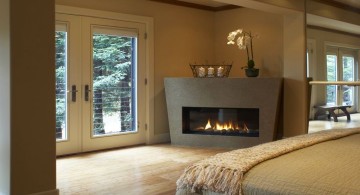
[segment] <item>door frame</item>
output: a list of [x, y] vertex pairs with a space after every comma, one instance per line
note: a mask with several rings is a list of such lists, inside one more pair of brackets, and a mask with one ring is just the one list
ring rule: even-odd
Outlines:
[[[136, 101], [133, 102], [137, 111], [136, 112], [135, 126], [136, 131], [129, 131], [125, 133], [106, 134], [102, 135], [94, 136], [92, 116], [93, 110], [93, 96], [90, 95], [89, 100], [83, 102], [82, 111], [83, 115], [82, 122], [83, 126], [82, 147], [83, 151], [91, 151], [117, 147], [128, 146], [142, 144], [146, 143], [146, 119], [145, 121], [146, 106], [145, 83], [142, 82], [145, 80], [145, 52], [146, 50], [145, 45], [146, 40], [142, 36], [145, 32], [145, 25], [141, 23], [106, 19], [100, 18], [81, 16], [82, 24], [82, 53], [82, 71], [86, 74], [82, 78], [83, 89], [86, 85], [90, 86], [91, 91], [94, 92], [93, 83], [93, 64], [93, 36], [95, 32], [102, 34], [114, 35], [119, 32], [118, 36], [124, 36], [128, 33], [137, 38], [136, 51], [135, 76], [136, 80], [134, 84], [136, 87]], [[83, 93], [84, 96], [85, 91]]]
[[56, 5], [55, 10], [56, 13], [69, 14], [83, 16], [94, 17], [108, 19], [113, 19], [123, 21], [127, 21], [141, 23], [145, 25], [145, 29], [146, 33], [143, 35], [138, 35], [146, 37], [145, 43], [146, 47], [145, 58], [145, 68], [146, 66], [145, 75], [145, 80], [142, 82], [146, 82], [146, 87], [145, 108], [146, 112], [145, 121], [144, 128], [146, 132], [146, 144], [158, 143], [168, 141], [169, 134], [163, 135], [155, 135], [154, 130], [154, 79], [154, 19], [151, 17], [140, 16], [120, 13], [107, 11], [102, 11], [90, 9], [80, 8], [68, 6]]
[[[317, 64], [317, 55], [316, 53], [317, 49], [316, 40], [314, 39], [307, 39], [307, 53], [308, 57], [307, 68], [307, 77], [311, 77], [314, 80], [318, 80], [318, 76], [317, 74], [318, 68], [316, 64]], [[315, 87], [312, 87], [311, 91], [310, 104], [310, 108], [312, 108], [315, 106], [318, 96], [317, 92]], [[310, 109], [309, 113], [309, 117], [312, 118], [314, 117], [315, 111], [314, 109]]]
[[[56, 140], [56, 146], [61, 145], [61, 150], [60, 147], [56, 147], [56, 151], [57, 155], [69, 154], [73, 153], [77, 153], [81, 152], [81, 133], [80, 129], [81, 125], [79, 121], [81, 120], [81, 116], [79, 111], [81, 110], [81, 106], [79, 103], [71, 101], [71, 96], [69, 85], [74, 85], [78, 87], [77, 90], [79, 92], [75, 92], [77, 97], [77, 101], [79, 101], [81, 93], [79, 86], [81, 86], [81, 79], [75, 76], [71, 76], [67, 73], [71, 72], [75, 75], [78, 75], [80, 70], [81, 58], [78, 58], [67, 56], [67, 66], [66, 91], [66, 106], [69, 111], [66, 115], [66, 133], [67, 138], [64, 140]], [[81, 56], [81, 45], [77, 44], [75, 40], [80, 40], [81, 38], [80, 33], [81, 35], [81, 22], [80, 18], [75, 18], [70, 15], [58, 14], [57, 13], [55, 22], [56, 26], [60, 24], [66, 25], [67, 39], [67, 53], [73, 56]], [[67, 30], [71, 29], [71, 33]]]

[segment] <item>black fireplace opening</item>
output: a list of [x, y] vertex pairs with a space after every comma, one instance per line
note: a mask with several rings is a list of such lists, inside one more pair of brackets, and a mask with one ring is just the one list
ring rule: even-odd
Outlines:
[[234, 136], [259, 137], [259, 108], [225, 108], [203, 107], [182, 107], [182, 133], [185, 134], [217, 135]]

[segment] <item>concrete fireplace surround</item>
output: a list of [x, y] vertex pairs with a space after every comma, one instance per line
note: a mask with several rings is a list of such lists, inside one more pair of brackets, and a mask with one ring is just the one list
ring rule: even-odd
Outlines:
[[[256, 145], [267, 142], [273, 141], [276, 134], [276, 130], [278, 121], [279, 106], [282, 88], [282, 78], [166, 78], [164, 79], [170, 131], [171, 143], [175, 145], [180, 145], [209, 147], [242, 148]], [[218, 135], [209, 135], [187, 134], [182, 134], [182, 107], [210, 107], [233, 108], [259, 108], [259, 137], [224, 136]]]

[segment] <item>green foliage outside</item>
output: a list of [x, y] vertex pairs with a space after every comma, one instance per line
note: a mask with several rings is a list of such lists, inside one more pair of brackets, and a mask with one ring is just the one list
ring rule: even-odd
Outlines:
[[[348, 57], [344, 56], [343, 59], [343, 80], [346, 81], [354, 81], [354, 58], [352, 57]], [[348, 86], [344, 86], [343, 91], [343, 100], [344, 104], [348, 105], [352, 105], [353, 104], [352, 99], [353, 93], [352, 95], [353, 90], [352, 90], [353, 88]]]
[[[330, 81], [336, 81], [337, 77], [337, 72], [336, 67], [337, 69], [336, 63], [337, 65], [337, 59], [335, 55], [327, 55], [327, 80]], [[336, 86], [332, 85], [327, 85], [327, 103], [329, 104], [334, 103], [332, 104], [336, 104]]]
[[[343, 81], [353, 81], [354, 79], [354, 62], [352, 57], [343, 57], [343, 70], [342, 68], [343, 74]], [[337, 79], [337, 56], [335, 55], [327, 55], [327, 80], [330, 81], [336, 81]], [[336, 86], [332, 85], [331, 86], [327, 86], [327, 103], [332, 103], [336, 104]], [[347, 104], [352, 104], [352, 90], [351, 88], [347, 86], [343, 86], [343, 102]]]
[[93, 34], [93, 81], [94, 99], [93, 104], [94, 106], [93, 111], [94, 133], [97, 134], [104, 134], [104, 124], [103, 120], [104, 114], [111, 115], [120, 113], [121, 131], [131, 131], [132, 129], [131, 105], [132, 61], [132, 38], [99, 34]]
[[56, 77], [56, 138], [62, 138], [62, 129], [65, 125], [66, 109], [66, 32], [56, 32], [55, 36], [56, 52], [55, 56], [56, 62], [56, 67], [55, 71]]
[[[121, 121], [121, 131], [131, 131], [133, 119], [131, 111], [132, 80], [132, 44], [133, 38], [107, 35], [95, 34], [93, 36], [93, 112], [94, 134], [101, 134], [105, 133], [104, 128], [104, 123], [103, 119], [104, 115], [111, 115], [116, 114], [120, 116], [119, 120]], [[56, 32], [56, 112], [56, 128], [65, 127], [66, 107], [66, 32]]]

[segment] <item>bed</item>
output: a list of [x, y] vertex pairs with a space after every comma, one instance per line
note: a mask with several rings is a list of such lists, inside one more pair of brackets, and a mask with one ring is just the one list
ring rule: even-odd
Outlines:
[[187, 167], [177, 182], [177, 195], [212, 195], [229, 194], [233, 195], [244, 194], [311, 194], [360, 194], [360, 129], [359, 128], [349, 129], [325, 131], [293, 137], [248, 148], [235, 150], [228, 152], [218, 154]]

